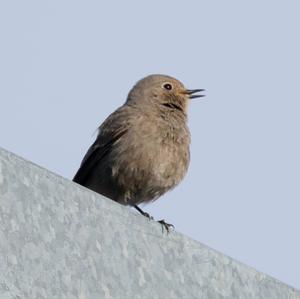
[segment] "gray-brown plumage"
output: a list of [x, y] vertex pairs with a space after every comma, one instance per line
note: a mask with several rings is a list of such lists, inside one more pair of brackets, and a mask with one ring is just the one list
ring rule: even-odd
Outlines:
[[203, 90], [187, 90], [183, 84], [174, 78], [163, 75], [150, 75], [137, 83], [130, 92], [125, 103], [108, 117], [99, 128], [97, 139], [87, 152], [73, 181], [78, 183], [122, 204], [134, 206], [155, 200], [163, 194], [177, 185], [183, 178], [187, 171], [190, 157], [189, 153], [190, 135], [187, 125], [187, 111], [189, 99], [202, 96], [195, 93]]

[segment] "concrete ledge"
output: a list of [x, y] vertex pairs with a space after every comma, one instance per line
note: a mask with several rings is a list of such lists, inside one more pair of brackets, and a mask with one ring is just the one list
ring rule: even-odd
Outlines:
[[163, 233], [159, 224], [149, 221], [131, 210], [20, 158], [0, 148], [0, 299], [33, 298], [69, 299], [116, 298], [197, 298], [214, 299], [223, 298], [300, 299], [300, 292], [270, 277], [242, 264], [176, 232], [168, 234]]

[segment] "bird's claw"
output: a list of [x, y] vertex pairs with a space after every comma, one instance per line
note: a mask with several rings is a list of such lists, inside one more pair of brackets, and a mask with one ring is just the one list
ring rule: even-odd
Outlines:
[[165, 221], [164, 219], [158, 221], [162, 226], [162, 231], [164, 228], [167, 232], [168, 234], [170, 230], [172, 227], [174, 230], [174, 225], [166, 222]]
[[140, 213], [144, 216], [148, 218], [149, 220], [153, 220], [154, 218], [147, 213], [145, 212], [140, 208], [136, 205], [133, 207]]
[[145, 212], [144, 212], [141, 214], [150, 220], [153, 220], [154, 218], [152, 216]]

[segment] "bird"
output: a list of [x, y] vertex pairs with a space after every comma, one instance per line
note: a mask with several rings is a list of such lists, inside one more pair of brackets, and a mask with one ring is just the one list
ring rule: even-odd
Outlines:
[[[188, 106], [191, 99], [203, 97], [201, 93], [205, 89], [188, 89], [177, 79], [167, 75], [152, 74], [138, 81], [130, 91], [124, 104], [107, 117], [98, 129], [98, 133], [95, 141], [90, 147], [85, 155], [77, 172], [74, 177], [73, 181], [123, 205], [131, 206], [148, 218], [153, 219], [150, 215], [142, 210], [138, 205], [152, 202], [179, 184], [187, 173], [190, 160], [190, 144], [191, 140], [190, 133], [187, 123], [188, 117]], [[167, 223], [164, 219], [159, 221], [167, 230], [174, 225]]]

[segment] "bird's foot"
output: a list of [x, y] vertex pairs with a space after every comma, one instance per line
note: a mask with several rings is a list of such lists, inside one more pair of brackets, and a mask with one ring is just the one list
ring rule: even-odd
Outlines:
[[138, 211], [144, 216], [148, 218], [149, 220], [153, 220], [154, 218], [146, 212], [145, 212], [140, 208], [136, 205], [133, 207]]
[[[166, 233], [169, 233], [171, 228], [175, 228], [173, 227], [175, 226], [169, 223], [165, 222], [165, 220], [161, 219], [163, 220], [159, 220], [158, 223], [160, 223], [162, 226], [162, 232], [164, 229], [168, 232]], [[140, 213], [144, 216], [148, 218], [149, 220], [153, 220], [154, 218], [151, 216], [146, 212], [145, 212], [140, 208], [136, 205], [133, 207]]]
[[142, 211], [144, 212], [142, 213], [141, 214], [150, 220], [153, 220], [154, 218], [146, 212]]
[[174, 230], [174, 225], [169, 223], [165, 222], [165, 220], [161, 219], [163, 220], [159, 220], [158, 223], [160, 223], [162, 226], [162, 231], [164, 228], [167, 232], [168, 234], [170, 230], [172, 227]]

